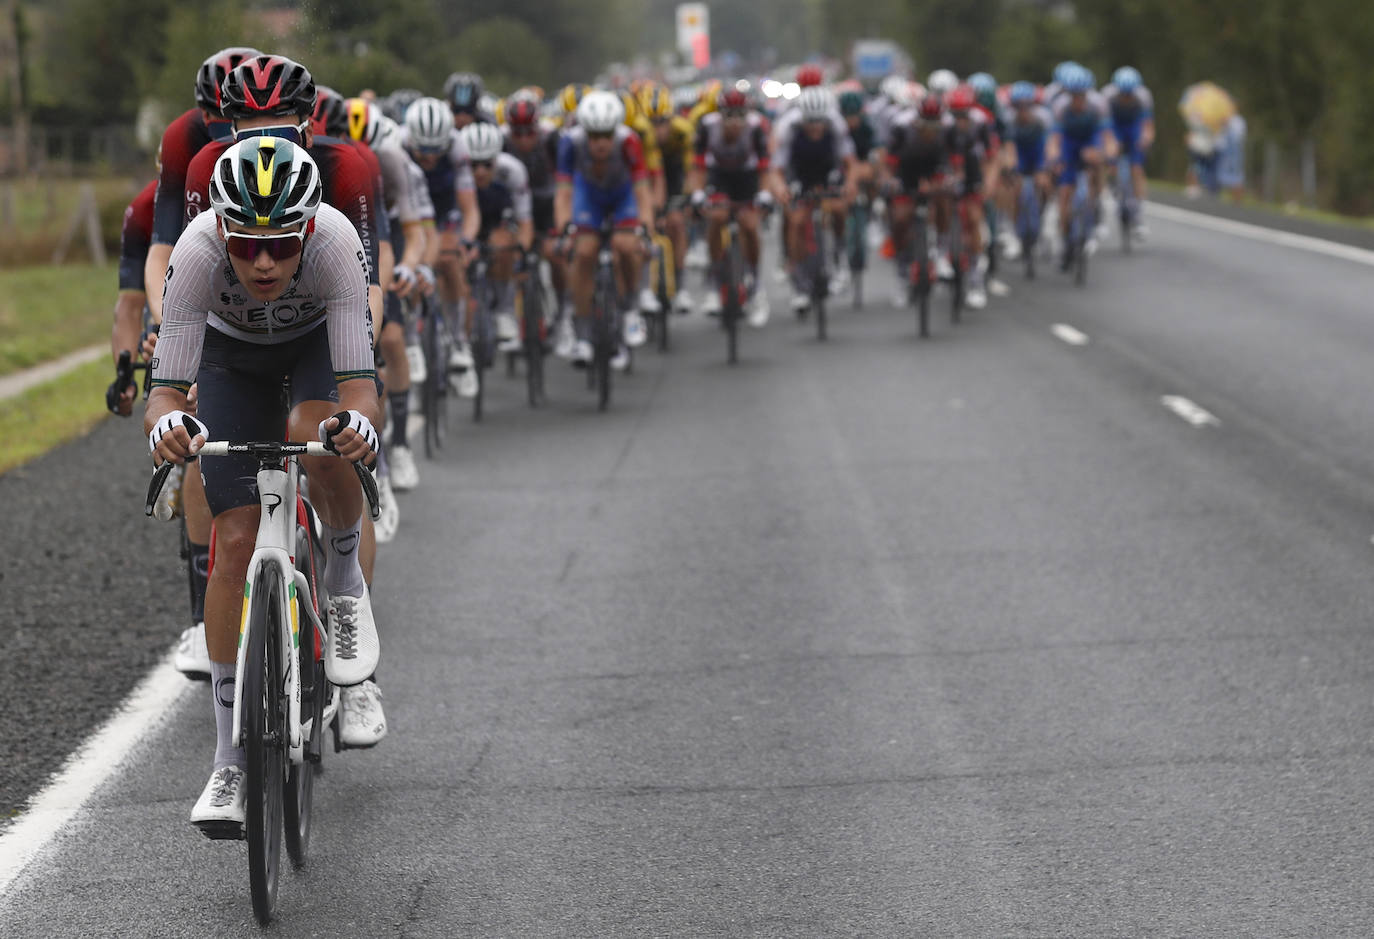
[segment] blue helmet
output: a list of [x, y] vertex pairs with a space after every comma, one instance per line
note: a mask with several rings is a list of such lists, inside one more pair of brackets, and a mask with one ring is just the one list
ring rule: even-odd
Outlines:
[[1064, 82], [1064, 78], [1068, 71], [1078, 66], [1078, 63], [1071, 60], [1067, 60], [1058, 64], [1053, 71], [1053, 81], [1062, 86]]
[[1092, 90], [1095, 84], [1094, 76], [1088, 69], [1080, 65], [1076, 65], [1071, 69], [1066, 71], [1061, 81], [1061, 85], [1064, 90], [1072, 94], [1085, 93]]
[[976, 94], [981, 94], [989, 92], [996, 92], [997, 84], [993, 76], [985, 72], [977, 72], [968, 77], [967, 82], [972, 88]]
[[1025, 103], [1034, 103], [1036, 96], [1036, 89], [1034, 84], [1028, 81], [1022, 80], [1014, 83], [1011, 87], [1009, 93], [1009, 100], [1013, 105]]
[[1129, 94], [1139, 89], [1143, 84], [1142, 76], [1134, 67], [1124, 66], [1115, 71], [1112, 80], [1118, 91]]

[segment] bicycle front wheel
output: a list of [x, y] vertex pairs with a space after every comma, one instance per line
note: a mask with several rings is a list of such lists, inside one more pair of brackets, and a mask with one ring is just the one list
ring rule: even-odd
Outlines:
[[279, 691], [286, 670], [281, 635], [281, 575], [273, 562], [263, 563], [245, 601], [251, 604], [244, 644], [245, 663], [242, 686], [237, 691], [241, 706], [241, 721], [246, 758], [247, 810], [246, 821], [252, 903], [256, 919], [265, 926], [271, 920], [277, 900], [283, 820], [284, 749], [286, 737], [286, 699]]
[[306, 529], [298, 524], [296, 544], [297, 567], [305, 574], [310, 590], [308, 595], [295, 594], [300, 635], [296, 650], [301, 688], [301, 721], [309, 723], [309, 731], [303, 742], [303, 761], [289, 765], [284, 783], [283, 799], [286, 849], [294, 867], [301, 870], [306, 863], [312, 828], [313, 790], [321, 759], [324, 706], [329, 690], [315, 629], [307, 611], [316, 605], [316, 572], [323, 572], [323, 555]]

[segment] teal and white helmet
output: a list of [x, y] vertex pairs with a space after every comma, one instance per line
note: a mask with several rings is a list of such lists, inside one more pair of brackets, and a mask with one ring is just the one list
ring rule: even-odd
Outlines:
[[322, 183], [317, 166], [304, 148], [284, 139], [272, 137], [252, 137], [232, 145], [217, 159], [209, 186], [210, 205], [220, 220], [247, 227], [268, 228], [292, 228], [305, 224], [315, 216], [322, 199]]

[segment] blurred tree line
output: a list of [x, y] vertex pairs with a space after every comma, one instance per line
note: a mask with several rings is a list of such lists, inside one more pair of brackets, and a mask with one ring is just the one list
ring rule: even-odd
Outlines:
[[[1055, 62], [1070, 57], [1092, 67], [1103, 82], [1119, 64], [1138, 66], [1156, 95], [1160, 135], [1153, 169], [1177, 179], [1186, 161], [1176, 104], [1184, 86], [1208, 78], [1230, 90], [1251, 126], [1250, 179], [1258, 183], [1264, 148], [1275, 145], [1291, 175], [1303, 142], [1313, 142], [1324, 203], [1346, 211], [1374, 212], [1374, 97], [1364, 90], [1374, 86], [1374, 7], [1366, 0], [942, 0], [756, 0], [710, 0], [713, 51], [734, 51], [752, 63], [796, 62], [815, 52], [844, 59], [853, 38], [873, 36], [895, 39], [910, 51], [920, 73], [946, 66], [962, 74], [986, 68], [1004, 82], [1023, 77], [1044, 82]], [[162, 0], [0, 0], [7, 14], [0, 49], [12, 67], [0, 70], [0, 118], [9, 123], [16, 108], [26, 109], [36, 122], [108, 124], [132, 121], [145, 101], [161, 101], [169, 115], [190, 106], [194, 69], [205, 55], [224, 44], [247, 43], [297, 56], [322, 81], [345, 93], [409, 86], [436, 93], [452, 70], [477, 70], [498, 93], [532, 81], [547, 87], [590, 78], [611, 61], [652, 60], [672, 49], [675, 0]]]

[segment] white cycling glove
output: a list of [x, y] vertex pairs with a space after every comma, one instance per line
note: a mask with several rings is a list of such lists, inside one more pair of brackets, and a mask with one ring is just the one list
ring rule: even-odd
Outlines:
[[435, 287], [437, 283], [437, 278], [435, 272], [429, 265], [421, 263], [416, 266], [415, 271], [416, 276], [420, 283], [421, 289], [427, 292]]
[[181, 410], [173, 410], [158, 420], [149, 435], [150, 452], [156, 453], [157, 447], [162, 438], [179, 426], [184, 427], [193, 441], [197, 435], [208, 441], [211, 437], [205, 424], [193, 416]]
[[393, 269], [393, 280], [401, 285], [408, 286], [412, 285], [416, 279], [416, 274], [411, 268], [403, 264], [396, 264]]
[[[318, 429], [320, 441], [332, 450], [334, 447], [332, 438], [347, 428], [351, 428], [360, 435], [373, 453], [379, 451], [379, 439], [374, 427], [368, 418], [356, 410], [340, 411], [320, 423]], [[327, 431], [325, 426], [332, 418], [337, 418], [340, 426], [333, 431]]]

